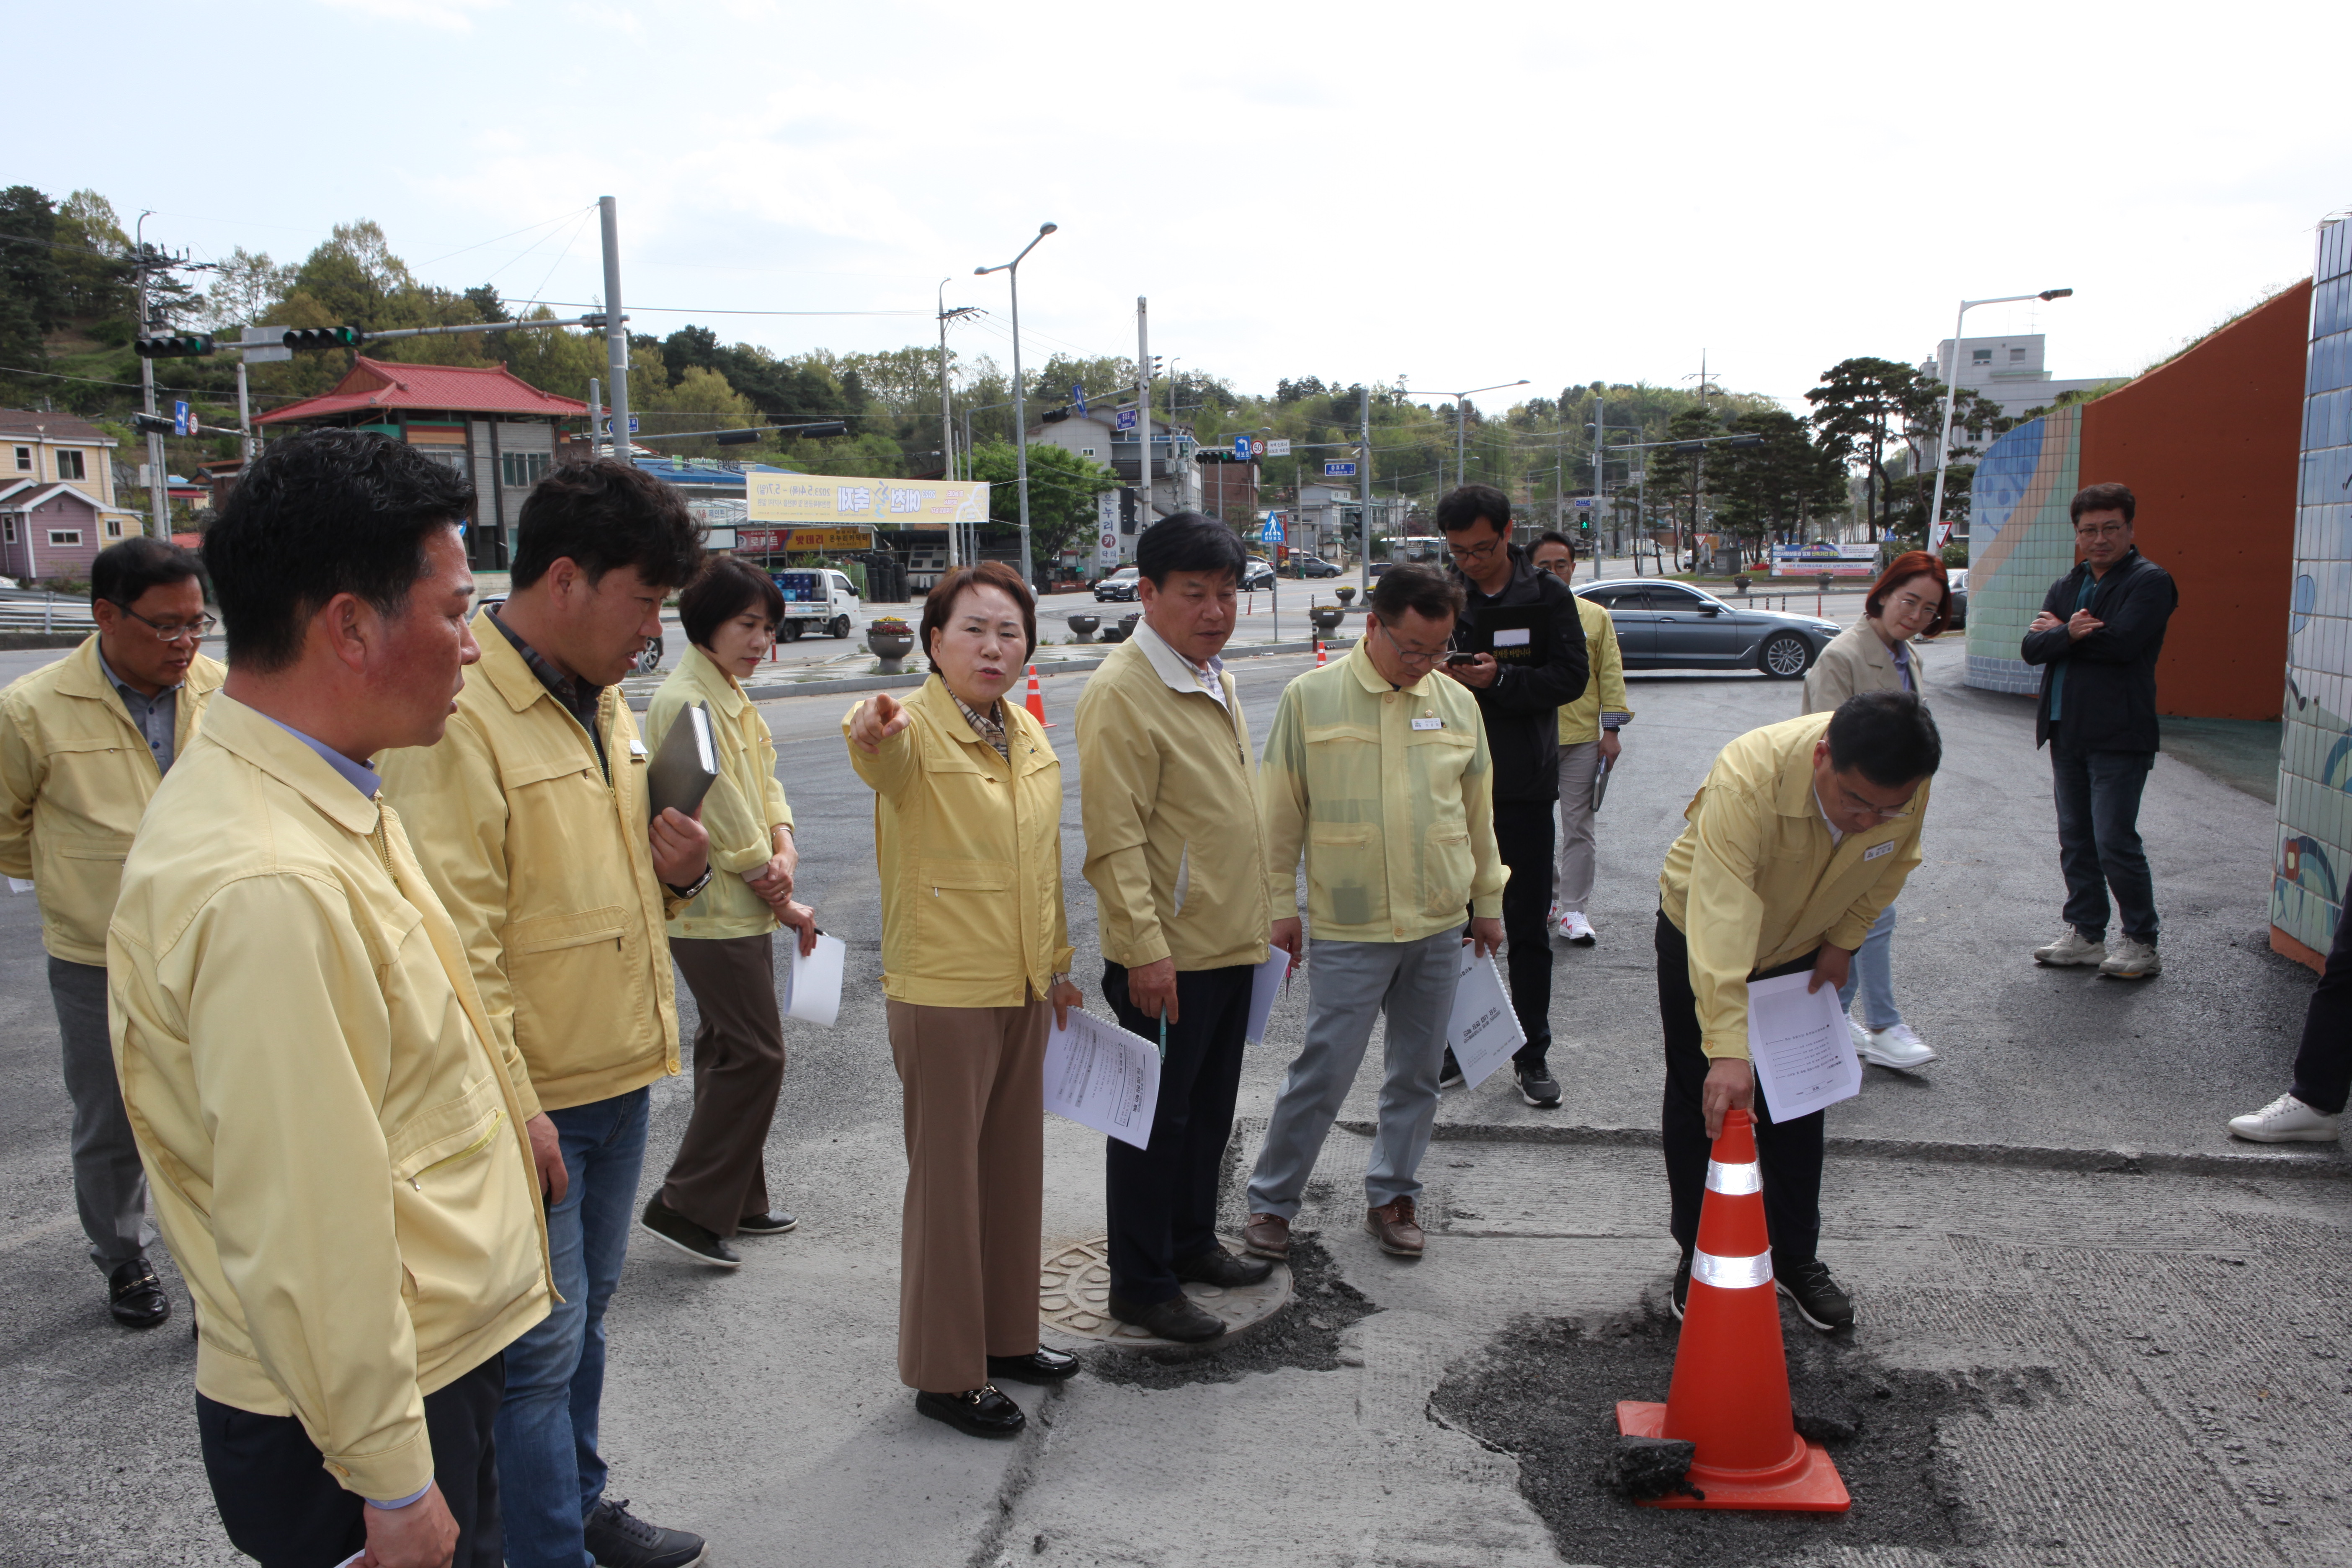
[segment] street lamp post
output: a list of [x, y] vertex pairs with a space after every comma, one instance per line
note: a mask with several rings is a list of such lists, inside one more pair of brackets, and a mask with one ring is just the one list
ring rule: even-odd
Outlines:
[[[938, 295], [938, 318], [940, 329], [940, 369], [942, 422], [942, 479], [950, 479], [954, 477], [953, 424], [946, 330], [950, 320], [978, 311], [976, 307], [960, 307], [950, 312], [944, 305], [944, 286], [949, 279], [941, 279]], [[959, 563], [955, 528], [950, 524], [948, 532], [948, 565], [951, 569]]]
[[1456, 486], [1466, 481], [1465, 444], [1466, 424], [1465, 400], [1475, 393], [1501, 389], [1531, 384], [1526, 377], [1513, 382], [1449, 393], [1440, 391], [1416, 392], [1407, 389], [1401, 390], [1398, 395], [1452, 396], [1455, 405], [1457, 437]]
[[1946, 392], [1938, 446], [1936, 483], [1927, 525], [1930, 542], [1935, 526], [1940, 521], [1948, 465], [1948, 449], [1955, 408], [1958, 359], [1962, 340], [1962, 325], [1967, 311], [1976, 306], [2035, 300], [2045, 301], [2072, 296], [2072, 288], [2046, 289], [2037, 293], [1961, 301], [1957, 313], [1950, 362], [1946, 367]]
[[1022, 574], [1024, 583], [1034, 587], [1028, 481], [1026, 465], [1025, 391], [1021, 360], [1017, 290], [1017, 267], [1043, 238], [1056, 231], [1057, 224], [1047, 222], [1041, 225], [1036, 236], [1010, 262], [993, 267], [976, 267], [975, 275], [984, 276], [1001, 269], [1009, 272], [1013, 364], [1016, 462]]

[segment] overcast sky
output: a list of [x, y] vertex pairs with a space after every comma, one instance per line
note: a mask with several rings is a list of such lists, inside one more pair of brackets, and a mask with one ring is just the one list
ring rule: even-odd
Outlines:
[[[99, 189], [164, 246], [215, 257], [238, 245], [296, 260], [337, 220], [373, 217], [423, 279], [458, 289], [489, 279], [511, 300], [594, 301], [601, 290], [593, 201], [616, 196], [632, 330], [664, 334], [692, 320], [782, 353], [935, 342], [935, 294], [992, 312], [954, 341], [1009, 359], [1005, 281], [971, 269], [1010, 258], [1045, 219], [1061, 226], [1022, 266], [1024, 353], [1134, 353], [1134, 297], [1150, 297], [1153, 351], [1261, 392], [1285, 375], [1378, 380], [1440, 391], [1530, 378], [1484, 405], [1597, 378], [1672, 384], [1707, 363], [1725, 386], [1801, 402], [1821, 370], [1854, 353], [1918, 361], [1948, 331], [1958, 300], [2073, 286], [2074, 300], [1972, 311], [1969, 335], [2043, 329], [2059, 377], [2128, 374], [2310, 269], [2315, 225], [2352, 203], [2352, 121], [2345, 117], [2352, 6], [2336, 0], [2192, 8], [2174, 3], [1986, 6], [1473, 4], [1061, 5], [506, 3], [502, 0], [226, 0], [203, 6], [134, 5], [101, 26], [86, 8], [27, 5], [13, 24], [8, 183]], [[163, 86], [133, 89], [69, 63], [100, 48]], [[720, 311], [906, 311], [906, 315], [784, 316]]]

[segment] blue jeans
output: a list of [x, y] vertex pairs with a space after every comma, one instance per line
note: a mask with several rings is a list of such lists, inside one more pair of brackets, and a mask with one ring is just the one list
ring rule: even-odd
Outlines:
[[647, 1133], [649, 1092], [644, 1088], [605, 1100], [547, 1112], [558, 1131], [570, 1184], [564, 1200], [548, 1212], [547, 1226], [557, 1302], [549, 1317], [505, 1349], [505, 1395], [498, 1415], [494, 1439], [509, 1568], [593, 1568], [582, 1539], [584, 1521], [602, 1497], [607, 1475], [596, 1444], [606, 1352], [603, 1317], [623, 1270]]
[[2050, 743], [2062, 869], [2068, 891], [2063, 917], [2087, 940], [2103, 942], [2110, 916], [2110, 888], [2124, 935], [2150, 945], [2158, 941], [2159, 922], [2153, 897], [2152, 878], [2136, 823], [2145, 782], [2153, 765], [2153, 752], [2074, 750], [2066, 745], [2063, 724]]
[[1892, 994], [1891, 942], [1897, 921], [1897, 908], [1890, 904], [1876, 920], [1850, 965], [1849, 980], [1838, 992], [1842, 1010], [1851, 1008], [1857, 989], [1863, 997], [1862, 1025], [1874, 1031], [1892, 1028], [1902, 1021]]

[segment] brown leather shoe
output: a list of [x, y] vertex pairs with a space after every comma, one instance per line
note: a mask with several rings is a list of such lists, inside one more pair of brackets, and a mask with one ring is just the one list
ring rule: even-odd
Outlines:
[[1242, 1233], [1245, 1250], [1255, 1256], [1279, 1260], [1286, 1260], [1290, 1247], [1290, 1226], [1287, 1218], [1271, 1214], [1252, 1213]]
[[1417, 1222], [1414, 1200], [1409, 1196], [1402, 1196], [1386, 1205], [1367, 1209], [1366, 1229], [1376, 1237], [1382, 1251], [1392, 1256], [1418, 1258], [1423, 1254], [1424, 1236]]

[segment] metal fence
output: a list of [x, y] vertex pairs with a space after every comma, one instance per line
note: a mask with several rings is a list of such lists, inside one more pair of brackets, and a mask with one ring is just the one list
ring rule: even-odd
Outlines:
[[89, 599], [80, 596], [61, 596], [49, 591], [0, 592], [0, 633], [28, 634], [34, 633], [86, 632], [95, 627]]

